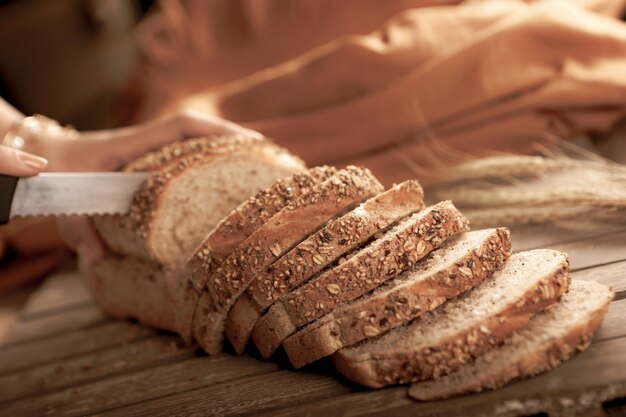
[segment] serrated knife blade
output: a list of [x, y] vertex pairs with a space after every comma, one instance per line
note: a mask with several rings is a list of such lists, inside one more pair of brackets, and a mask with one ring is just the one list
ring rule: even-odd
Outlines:
[[36, 176], [19, 178], [0, 174], [0, 223], [18, 216], [51, 216], [108, 214], [125, 213], [129, 209], [134, 193], [148, 177], [149, 173], [42, 173]]

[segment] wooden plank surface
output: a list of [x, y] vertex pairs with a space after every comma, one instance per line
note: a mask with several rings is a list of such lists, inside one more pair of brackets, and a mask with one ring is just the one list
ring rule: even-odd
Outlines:
[[[449, 416], [462, 417], [474, 415], [533, 416], [552, 408], [558, 409], [564, 404], [579, 403], [584, 404], [598, 398], [602, 401], [617, 396], [626, 396], [626, 354], [626, 337], [593, 344], [588, 350], [562, 365], [554, 371], [525, 380], [513, 383], [499, 390], [463, 396], [443, 401], [420, 403], [407, 397], [406, 388], [400, 387], [342, 395], [319, 402], [303, 404], [271, 411], [260, 415], [280, 417], [294, 416], [305, 417], [323, 416], [327, 417], [338, 416], [418, 416], [422, 417]], [[591, 416], [588, 411], [581, 416]]]
[[282, 364], [262, 361], [250, 356], [238, 357], [225, 353], [209, 359], [193, 347], [185, 347], [177, 337], [131, 323], [114, 321], [104, 318], [90, 301], [75, 273], [57, 275], [36, 294], [24, 310], [8, 344], [0, 349], [0, 415], [46, 415], [73, 416], [95, 414], [102, 415], [242, 415], [259, 413], [269, 416], [314, 415], [318, 416], [353, 415], [458, 415], [487, 414], [510, 407], [509, 415], [532, 414], [573, 401], [603, 401], [626, 395], [626, 236], [626, 227], [598, 227], [554, 225], [550, 227], [529, 226], [511, 229], [517, 250], [549, 246], [570, 253], [573, 278], [595, 280], [612, 286], [617, 294], [591, 348], [554, 371], [532, 379], [515, 383], [500, 390], [434, 403], [419, 403], [408, 398], [405, 386], [378, 390], [366, 390], [342, 379], [324, 362], [304, 370], [294, 371]]
[[153, 336], [157, 333], [152, 329], [145, 328], [132, 323], [122, 322], [110, 322], [98, 327], [66, 333], [16, 345], [11, 345], [0, 348], [0, 375], [22, 369], [64, 359], [69, 357], [112, 347], [122, 346], [149, 336]]

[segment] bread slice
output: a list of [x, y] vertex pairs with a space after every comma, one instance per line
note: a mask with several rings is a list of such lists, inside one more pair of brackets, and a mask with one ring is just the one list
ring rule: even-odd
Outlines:
[[293, 366], [298, 368], [368, 338], [388, 331], [436, 308], [448, 299], [453, 298], [481, 283], [500, 267], [511, 254], [510, 232], [505, 227], [467, 232], [453, 237], [445, 241], [443, 245], [418, 262], [408, 271], [402, 274], [368, 294], [332, 312], [307, 326], [285, 340], [283, 345]]
[[471, 363], [450, 374], [433, 381], [426, 381], [415, 384], [409, 389], [409, 396], [422, 401], [446, 398], [467, 393], [499, 388], [513, 380], [526, 377], [552, 369], [571, 357], [578, 351], [583, 351], [589, 346], [593, 334], [600, 325], [607, 311], [609, 304], [613, 297], [613, 292], [605, 286], [596, 282], [574, 280], [571, 285], [569, 291], [558, 304], [539, 315], [531, 321], [528, 327], [513, 335], [503, 346], [488, 352]]
[[167, 271], [160, 265], [153, 261], [114, 254], [110, 254], [87, 270], [80, 270], [85, 283], [91, 294], [94, 301], [107, 315], [119, 319], [135, 319], [140, 323], [146, 326], [178, 332], [169, 287], [169, 281], [173, 279], [173, 274]]
[[219, 223], [204, 239], [194, 252], [186, 266], [189, 270], [189, 276], [197, 290], [201, 291], [205, 288], [206, 280], [233, 250], [274, 215], [291, 202], [310, 191], [312, 187], [328, 179], [338, 171], [334, 167], [323, 166], [296, 173], [288, 178], [279, 179], [269, 187], [259, 192], [241, 204]]
[[241, 354], [246, 347], [255, 324], [267, 308], [282, 295], [296, 288], [308, 279], [325, 268], [341, 256], [362, 245], [375, 234], [385, 229], [407, 216], [423, 208], [423, 190], [417, 181], [412, 180], [401, 183], [366, 201], [350, 212], [331, 222], [302, 242], [270, 266], [266, 272], [261, 270], [244, 294], [239, 298], [230, 312], [226, 324], [226, 335], [237, 353]]
[[181, 275], [173, 284], [173, 288], [179, 301], [175, 313], [178, 324], [179, 333], [188, 343], [192, 338], [192, 328], [193, 318], [200, 295], [205, 288], [207, 277], [211, 276], [215, 270], [232, 251], [281, 209], [310, 190], [314, 186], [326, 180], [337, 172], [334, 167], [322, 166], [299, 172], [287, 178], [279, 179], [269, 187], [259, 192], [241, 204], [215, 227], [205, 238], [195, 250], [193, 255], [189, 258]]
[[467, 221], [451, 202], [445, 201], [427, 208], [403, 221], [364, 249], [351, 254], [350, 258], [323, 273], [292, 292], [285, 295], [272, 306], [256, 325], [252, 336], [255, 343], [263, 357], [268, 358], [282, 342], [299, 328], [330, 312], [336, 308], [367, 293], [411, 266], [437, 247], [450, 236], [468, 229]]
[[226, 316], [239, 296], [243, 293], [259, 271], [266, 269], [270, 264], [321, 227], [327, 221], [348, 210], [363, 200], [382, 191], [383, 187], [368, 169], [350, 166], [334, 175], [327, 180], [313, 187], [310, 192], [301, 196], [281, 210], [233, 251], [215, 271], [207, 282], [207, 289], [200, 298], [193, 323], [194, 337], [207, 353], [214, 354], [221, 350]]
[[450, 372], [501, 343], [514, 332], [525, 327], [533, 316], [556, 302], [567, 289], [570, 281], [567, 254], [551, 250], [535, 250], [511, 255], [501, 270], [494, 273], [493, 277], [462, 296], [446, 303], [434, 311], [424, 315], [408, 325], [397, 328], [377, 338], [365, 341], [353, 347], [343, 349], [333, 355], [333, 360], [337, 370], [349, 379], [364, 385], [375, 388], [392, 384], [412, 382], [439, 377]]
[[136, 193], [128, 215], [100, 216], [93, 223], [108, 246], [116, 253], [154, 260], [170, 268], [182, 266], [192, 251], [215, 225], [239, 204], [259, 190], [266, 187], [278, 179], [303, 170], [305, 166], [300, 159], [268, 141], [241, 137], [221, 137], [200, 139], [173, 144], [152, 153], [129, 165], [126, 171], [155, 171]]

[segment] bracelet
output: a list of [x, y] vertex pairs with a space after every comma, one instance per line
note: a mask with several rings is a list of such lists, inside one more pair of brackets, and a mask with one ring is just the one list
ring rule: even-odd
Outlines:
[[75, 129], [70, 126], [66, 127], [62, 126], [56, 121], [41, 115], [37, 114], [23, 118], [20, 122], [14, 124], [9, 130], [2, 141], [2, 145], [10, 147], [14, 149], [21, 150], [25, 148], [29, 142], [38, 137], [44, 135], [48, 135], [63, 136], [69, 139], [77, 139], [80, 135]]

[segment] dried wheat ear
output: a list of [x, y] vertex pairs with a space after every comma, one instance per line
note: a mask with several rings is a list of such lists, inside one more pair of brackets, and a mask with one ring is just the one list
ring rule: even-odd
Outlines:
[[626, 167], [570, 145], [566, 146], [568, 152], [542, 149], [543, 155], [537, 156], [505, 155], [474, 159], [447, 169], [441, 180], [431, 192], [434, 196], [453, 200], [464, 212], [474, 225], [485, 226], [556, 221], [576, 218], [583, 215], [588, 219], [599, 219], [626, 210]]

